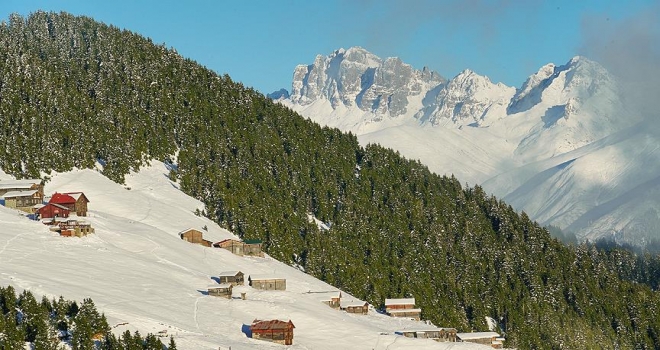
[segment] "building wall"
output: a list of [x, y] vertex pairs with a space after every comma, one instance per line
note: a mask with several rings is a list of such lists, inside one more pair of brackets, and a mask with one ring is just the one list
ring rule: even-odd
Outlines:
[[59, 210], [58, 217], [60, 217], [67, 218], [69, 215], [69, 211], [66, 209], [56, 208], [52, 205], [46, 205], [46, 206], [40, 209], [39, 212], [41, 216], [41, 218], [51, 218], [55, 217], [55, 210]]
[[83, 196], [80, 196], [78, 200], [76, 201], [75, 206], [75, 210], [78, 216], [86, 216], [87, 212], [87, 202], [84, 198]]
[[30, 197], [17, 197], [7, 198], [5, 201], [5, 207], [21, 210], [28, 213], [32, 213], [34, 205], [42, 203], [42, 199], [38, 197], [36, 192], [35, 195]]
[[477, 338], [475, 339], [470, 339], [464, 340], [462, 341], [467, 342], [485, 345], [492, 345], [492, 344], [495, 339], [493, 338]]
[[368, 306], [364, 306], [360, 307], [350, 307], [346, 308], [346, 312], [351, 313], [358, 314], [362, 314], [366, 315], [368, 312]]
[[17, 203], [16, 198], [6, 198], [5, 201], [5, 207], [9, 208], [16, 209], [17, 205]]
[[243, 247], [243, 251], [245, 255], [259, 256], [263, 256], [262, 250], [261, 248], [261, 244], [244, 244]]
[[419, 321], [421, 317], [421, 313], [419, 312], [402, 312], [398, 313], [394, 313], [388, 314], [392, 317], [408, 318], [412, 318]]
[[208, 294], [212, 296], [215, 296], [224, 297], [228, 299], [231, 299], [232, 295], [232, 289], [230, 288], [224, 289], [226, 288], [211, 288], [213, 289], [208, 289]]
[[289, 330], [276, 330], [272, 331], [270, 330], [256, 331], [252, 330], [252, 337], [255, 339], [269, 341], [284, 345], [292, 345], [293, 341], [293, 329]]
[[184, 232], [181, 238], [188, 242], [198, 244], [203, 244], [202, 232], [194, 230], [189, 230], [191, 231]]
[[220, 283], [230, 283], [235, 286], [238, 285], [244, 285], [244, 277], [243, 275], [240, 275], [236, 276], [221, 276], [219, 277]]
[[386, 305], [386, 311], [392, 310], [409, 309], [414, 309], [416, 305], [412, 304], [396, 304], [394, 305]]
[[227, 250], [234, 254], [239, 256], [243, 256], [244, 254], [244, 245], [242, 242], [231, 240], [230, 240], [220, 244], [219, 247]]
[[250, 285], [255, 289], [268, 290], [286, 290], [286, 279], [271, 279], [269, 280], [254, 280], [250, 281]]

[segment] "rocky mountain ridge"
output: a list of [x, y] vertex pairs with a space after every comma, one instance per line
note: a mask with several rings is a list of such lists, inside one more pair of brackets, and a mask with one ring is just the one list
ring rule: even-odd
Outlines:
[[[296, 67], [290, 96], [277, 99], [315, 122], [355, 133], [362, 143], [378, 143], [397, 150], [407, 157], [421, 160], [434, 171], [443, 174], [453, 173], [463, 182], [483, 185], [487, 190], [508, 201], [543, 224], [551, 224], [575, 231], [580, 238], [591, 239], [613, 235], [629, 243], [639, 244], [656, 236], [648, 230], [650, 216], [647, 209], [626, 207], [627, 214], [619, 212], [618, 200], [636, 185], [650, 181], [646, 175], [660, 169], [640, 170], [636, 168], [654, 158], [641, 143], [646, 137], [623, 139], [612, 135], [638, 135], [642, 118], [623, 102], [617, 79], [598, 63], [581, 56], [573, 57], [564, 65], [547, 64], [534, 73], [518, 88], [492, 82], [486, 77], [467, 69], [448, 80], [427, 68], [417, 70], [397, 58], [382, 59], [359, 47], [338, 50], [326, 57], [319, 55], [311, 65]], [[605, 202], [610, 203], [604, 213], [589, 215]], [[628, 159], [632, 154], [644, 156], [639, 159]]]

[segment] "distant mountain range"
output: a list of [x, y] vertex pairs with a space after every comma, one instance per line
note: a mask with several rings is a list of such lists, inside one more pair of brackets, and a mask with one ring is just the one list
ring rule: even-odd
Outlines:
[[337, 50], [328, 56], [318, 55], [312, 64], [295, 67], [291, 91], [282, 90], [270, 96], [316, 122], [356, 134], [362, 143], [377, 143], [395, 149], [408, 158], [418, 159], [440, 174], [454, 174], [460, 181], [480, 185], [544, 225], [551, 224], [572, 232], [582, 239], [612, 237], [618, 241], [642, 246], [659, 237], [660, 156], [657, 127], [646, 122], [624, 103], [616, 79], [601, 65], [584, 57], [574, 57], [564, 65], [547, 64], [529, 77], [519, 89], [494, 82], [468, 69], [449, 80], [426, 68], [418, 70], [396, 58], [382, 59], [360, 47]]

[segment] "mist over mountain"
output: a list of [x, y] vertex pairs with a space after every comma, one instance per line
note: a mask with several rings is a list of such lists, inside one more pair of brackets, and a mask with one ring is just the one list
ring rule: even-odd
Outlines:
[[[486, 190], [500, 196], [544, 225], [551, 224], [572, 232], [582, 239], [610, 238], [640, 246], [660, 238], [660, 201], [653, 200], [657, 189], [655, 177], [660, 171], [654, 146], [660, 138], [656, 128], [632, 101], [621, 96], [633, 95], [630, 84], [624, 84], [601, 65], [583, 56], [577, 56], [562, 65], [547, 64], [534, 73], [518, 88], [493, 83], [487, 78], [467, 69], [448, 81], [431, 71], [426, 75], [405, 64], [385, 65], [399, 59], [393, 58], [382, 59], [361, 48], [336, 51], [328, 57], [317, 56], [313, 65], [296, 67], [290, 97], [278, 100], [314, 121], [355, 133], [362, 144], [377, 143], [397, 150], [407, 157], [420, 160], [438, 174], [455, 174], [460, 181], [472, 184], [482, 184]], [[374, 81], [368, 74], [386, 69], [393, 78]], [[331, 82], [323, 84], [310, 84], [306, 72], [314, 72], [314, 81]], [[361, 103], [364, 94], [377, 103]], [[360, 52], [344, 58], [343, 52]], [[351, 86], [350, 92], [336, 87]], [[334, 69], [328, 69], [327, 61], [332, 61]]]

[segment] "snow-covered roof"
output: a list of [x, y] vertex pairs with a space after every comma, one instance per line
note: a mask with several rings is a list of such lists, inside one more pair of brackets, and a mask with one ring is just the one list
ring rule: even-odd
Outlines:
[[414, 305], [415, 303], [415, 298], [403, 298], [399, 299], [385, 299], [385, 305], [410, 305], [410, 304]]
[[457, 337], [463, 340], [474, 339], [493, 338], [493, 337], [497, 338], [501, 336], [498, 333], [494, 332], [470, 332], [468, 333], [457, 333]]
[[242, 243], [241, 241], [233, 238], [227, 238], [216, 242], [213, 244], [221, 244], [225, 242], [233, 242]]
[[218, 284], [210, 285], [209, 284], [208, 289], [215, 289], [220, 288], [224, 289], [229, 288], [233, 286], [231, 283], [222, 283]]
[[340, 306], [341, 308], [354, 307], [361, 307], [368, 303], [366, 301], [358, 300], [346, 300], [342, 299], [341, 301], [340, 299]]
[[252, 273], [249, 277], [250, 280], [285, 280], [285, 278], [281, 276], [270, 275], [264, 274], [258, 274], [252, 275]]
[[73, 198], [77, 201], [80, 197], [84, 195], [82, 192], [68, 192], [70, 193], [65, 193]]
[[28, 190], [26, 191], [10, 191], [6, 193], [1, 197], [3, 198], [24, 197], [32, 196], [39, 191], [35, 190]]
[[232, 276], [232, 277], [237, 275], [238, 274], [242, 272], [237, 270], [235, 271], [224, 271], [220, 273], [219, 272], [219, 276]]
[[50, 203], [45, 204], [44, 207], [50, 205], [51, 205], [57, 208], [65, 210], [70, 210], [70, 209], [60, 204], [56, 203], [48, 202]]
[[39, 209], [45, 206], [44, 204], [40, 203], [39, 204], [35, 204], [32, 208], [37, 209]]
[[414, 327], [408, 328], [404, 328], [396, 332], [423, 332], [442, 331], [456, 331], [456, 329], [455, 328], [447, 327], [438, 327], [431, 325], [427, 325], [421, 324], [423, 325], [417, 325]]
[[314, 293], [318, 295], [322, 298], [325, 298], [321, 300], [328, 300], [331, 298], [341, 298], [342, 296], [342, 292], [340, 291], [329, 291], [325, 292], [311, 292], [309, 293]]
[[181, 235], [192, 230], [200, 232], [202, 231], [192, 228], [188, 228], [186, 229], [185, 229], [179, 232], [179, 235]]
[[14, 188], [16, 189], [23, 188], [28, 189], [32, 186], [34, 185], [38, 185], [42, 182], [41, 181], [40, 179], [27, 179], [23, 180], [6, 180], [0, 181], [0, 189]]

